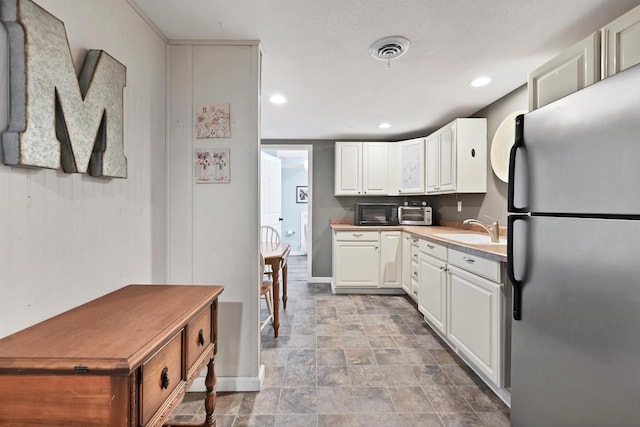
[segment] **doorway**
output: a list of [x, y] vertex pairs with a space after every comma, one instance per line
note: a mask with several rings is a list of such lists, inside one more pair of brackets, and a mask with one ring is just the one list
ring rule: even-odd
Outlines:
[[291, 244], [291, 256], [307, 255], [307, 280], [312, 277], [311, 263], [312, 259], [312, 208], [313, 204], [312, 181], [312, 157], [313, 149], [312, 145], [290, 145], [261, 145], [261, 194], [260, 211], [261, 225], [269, 225], [279, 230], [282, 241]]

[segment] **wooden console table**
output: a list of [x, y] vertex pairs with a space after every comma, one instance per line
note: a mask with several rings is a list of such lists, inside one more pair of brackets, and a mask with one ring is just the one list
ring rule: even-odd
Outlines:
[[205, 407], [206, 415], [205, 426], [215, 426], [215, 386], [214, 357], [217, 350], [217, 298], [224, 288], [219, 286], [166, 285], [130, 285], [0, 340], [0, 426], [160, 426], [167, 420], [171, 412], [182, 400], [186, 391], [203, 368], [207, 366]]

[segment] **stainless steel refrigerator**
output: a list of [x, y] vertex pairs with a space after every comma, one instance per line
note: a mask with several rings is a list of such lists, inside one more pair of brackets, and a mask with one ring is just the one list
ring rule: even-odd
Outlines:
[[636, 66], [516, 119], [516, 141], [511, 151], [508, 199], [509, 208], [508, 271], [513, 288], [511, 391], [511, 426], [516, 427], [640, 426], [640, 66]]

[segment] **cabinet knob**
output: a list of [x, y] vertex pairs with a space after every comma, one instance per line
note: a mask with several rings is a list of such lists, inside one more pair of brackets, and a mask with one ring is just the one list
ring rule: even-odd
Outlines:
[[163, 389], [167, 389], [170, 383], [168, 373], [168, 367], [164, 367], [161, 372], [161, 378], [160, 376], [161, 384], [161, 388]]
[[200, 329], [198, 333], [198, 337], [197, 341], [199, 346], [203, 346], [205, 342], [203, 331], [203, 329]]

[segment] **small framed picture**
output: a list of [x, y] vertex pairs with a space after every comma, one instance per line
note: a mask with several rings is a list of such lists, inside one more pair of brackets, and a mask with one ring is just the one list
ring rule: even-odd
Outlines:
[[308, 203], [308, 186], [296, 186], [296, 203]]

